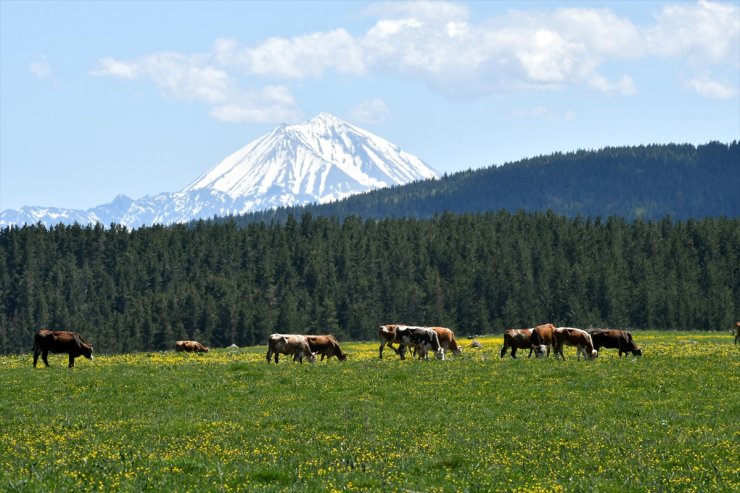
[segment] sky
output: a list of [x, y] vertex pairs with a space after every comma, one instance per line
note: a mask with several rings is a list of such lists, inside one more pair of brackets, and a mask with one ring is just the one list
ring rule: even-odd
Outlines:
[[471, 2], [257, 1], [93, 1], [89, 2], [0, 0], [0, 211], [30, 205], [85, 209], [110, 202], [120, 193], [134, 199], [182, 189], [227, 156], [282, 123], [302, 123], [325, 111], [386, 139], [424, 161], [441, 174], [496, 165], [538, 155], [612, 146], [672, 143], [729, 142], [740, 139], [740, 1], [475, 1]]

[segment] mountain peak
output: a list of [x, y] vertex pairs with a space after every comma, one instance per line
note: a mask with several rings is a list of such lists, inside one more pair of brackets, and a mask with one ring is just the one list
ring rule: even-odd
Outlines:
[[321, 203], [340, 199], [353, 194], [393, 185], [399, 185], [418, 180], [437, 177], [436, 173], [418, 158], [399, 149], [389, 142], [371, 133], [349, 124], [329, 113], [320, 113], [312, 119], [302, 124], [282, 126], [255, 140], [226, 158], [187, 187], [182, 192], [204, 190], [226, 194], [232, 198], [249, 196], [254, 199], [255, 210], [285, 205], [300, 205], [315, 202]]

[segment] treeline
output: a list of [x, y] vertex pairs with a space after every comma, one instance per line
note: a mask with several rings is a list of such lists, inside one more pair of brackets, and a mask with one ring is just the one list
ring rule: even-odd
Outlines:
[[31, 226], [0, 229], [0, 353], [30, 352], [33, 332], [40, 327], [80, 331], [103, 353], [169, 349], [177, 339], [196, 339], [213, 346], [264, 344], [270, 332], [334, 333], [342, 340], [375, 340], [378, 324], [397, 323], [449, 326], [461, 335], [483, 333], [547, 322], [578, 327], [599, 326], [662, 329], [727, 330], [740, 315], [740, 219], [629, 221], [614, 217], [604, 220], [571, 219], [551, 213], [500, 212], [475, 215], [446, 213], [427, 220], [405, 219], [370, 220], [303, 217], [272, 225], [257, 222], [241, 228], [232, 223], [199, 222], [193, 226], [150, 227], [131, 231], [121, 227]]
[[378, 218], [397, 217], [428, 218], [442, 212], [471, 213], [500, 210], [551, 211], [570, 217], [608, 217], [614, 215], [629, 219], [658, 220], [667, 216], [677, 219], [740, 216], [740, 201], [736, 195], [740, 185], [740, 143], [735, 141], [729, 144], [714, 142], [703, 145], [676, 144], [605, 148], [601, 150], [551, 154], [482, 169], [465, 171], [444, 177], [356, 195], [335, 203], [268, 210], [225, 219], [235, 221], [240, 225], [261, 221], [285, 221], [290, 214], [299, 217], [304, 211], [316, 216]]

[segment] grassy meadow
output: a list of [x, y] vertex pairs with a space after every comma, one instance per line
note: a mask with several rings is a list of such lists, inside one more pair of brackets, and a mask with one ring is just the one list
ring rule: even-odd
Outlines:
[[502, 336], [481, 337], [482, 349], [465, 348], [464, 356], [441, 361], [402, 361], [389, 349], [379, 361], [376, 342], [342, 344], [349, 360], [298, 364], [283, 356], [279, 365], [265, 363], [266, 346], [213, 350], [205, 355], [168, 352], [97, 356], [93, 362], [79, 357], [73, 370], [67, 369], [67, 355], [50, 355], [51, 368], [32, 368], [32, 355], [0, 356], [0, 491], [276, 491], [589, 491], [740, 491], [740, 345], [734, 346], [730, 333], [635, 332], [635, 341], [645, 350], [643, 358], [618, 357], [616, 350], [606, 350], [595, 362], [576, 361], [574, 348], [566, 348], [566, 361], [529, 359], [520, 351], [517, 360], [499, 358]]

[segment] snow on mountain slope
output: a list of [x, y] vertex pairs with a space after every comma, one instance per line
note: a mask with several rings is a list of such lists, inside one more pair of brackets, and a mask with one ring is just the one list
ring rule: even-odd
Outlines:
[[77, 222], [83, 224], [99, 222], [107, 226], [112, 223], [133, 227], [155, 224], [168, 224], [221, 215], [244, 213], [276, 207], [328, 202], [374, 189], [437, 177], [436, 173], [418, 158], [401, 150], [386, 140], [323, 112], [310, 121], [296, 125], [282, 125], [230, 155], [179, 192], [164, 193], [135, 200], [120, 195], [112, 202], [85, 211], [43, 207], [24, 207], [19, 211], [7, 210], [0, 213], [0, 226], [42, 223], [48, 225]]
[[436, 173], [416, 157], [402, 151], [389, 142], [326, 113], [322, 113], [310, 121], [299, 125], [281, 126], [229, 156], [183, 190], [187, 192], [200, 189], [207, 189], [222, 192], [232, 197], [261, 196], [272, 199], [279, 195], [312, 197], [316, 202], [325, 202], [372, 189], [435, 177]]

